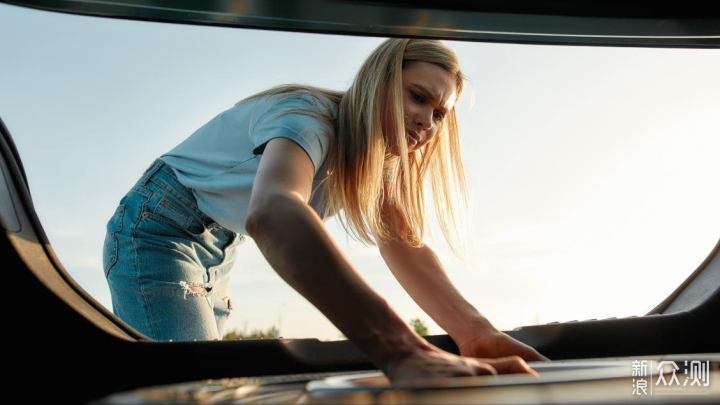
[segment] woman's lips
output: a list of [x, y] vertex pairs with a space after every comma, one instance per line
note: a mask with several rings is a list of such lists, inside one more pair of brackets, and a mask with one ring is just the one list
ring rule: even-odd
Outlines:
[[406, 130], [406, 134], [408, 137], [410, 141], [410, 146], [416, 146], [419, 142], [419, 138], [418, 140], [417, 135], [415, 135]]

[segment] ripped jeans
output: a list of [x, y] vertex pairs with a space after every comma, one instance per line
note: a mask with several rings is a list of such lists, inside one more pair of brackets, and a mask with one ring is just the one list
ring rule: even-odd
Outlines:
[[156, 340], [205, 340], [222, 339], [227, 320], [233, 309], [228, 293], [230, 271], [235, 260], [237, 247], [244, 241], [244, 236], [222, 227], [199, 210], [192, 192], [178, 181], [171, 167], [158, 159], [145, 172], [133, 187], [122, 199], [108, 223], [103, 252], [103, 268], [111, 291], [113, 313], [141, 333]]

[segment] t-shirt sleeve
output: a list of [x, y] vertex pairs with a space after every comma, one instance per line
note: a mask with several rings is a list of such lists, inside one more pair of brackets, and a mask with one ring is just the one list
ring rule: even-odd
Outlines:
[[253, 143], [253, 155], [262, 154], [267, 143], [271, 139], [281, 137], [291, 139], [304, 149], [310, 158], [317, 173], [328, 153], [331, 140], [331, 126], [322, 119], [297, 112], [283, 113], [285, 111], [295, 109], [305, 109], [313, 111], [317, 111], [306, 97], [293, 95], [279, 101], [273, 100], [265, 100], [267, 108], [257, 112], [257, 118], [251, 127], [250, 136]]

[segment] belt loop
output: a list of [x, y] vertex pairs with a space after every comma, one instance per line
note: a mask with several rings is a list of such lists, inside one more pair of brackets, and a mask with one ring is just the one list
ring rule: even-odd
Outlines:
[[164, 164], [164, 162], [160, 159], [156, 159], [151, 165], [145, 172], [140, 180], [141, 184], [145, 185], [155, 173], [161, 169]]

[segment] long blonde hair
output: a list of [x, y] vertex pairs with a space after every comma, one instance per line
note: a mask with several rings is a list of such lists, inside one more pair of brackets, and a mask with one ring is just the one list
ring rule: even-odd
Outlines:
[[[404, 127], [402, 95], [402, 69], [409, 64], [417, 62], [431, 63], [444, 69], [456, 77], [456, 98], [462, 94], [465, 78], [460, 70], [458, 58], [453, 51], [438, 40], [414, 39], [388, 39], [375, 49], [364, 62], [349, 89], [343, 92], [306, 85], [282, 85], [251, 96], [241, 101], [277, 94], [307, 93], [319, 100], [328, 99], [338, 107], [336, 117], [318, 101], [318, 111], [295, 110], [324, 120], [332, 125], [336, 136], [328, 156], [328, 199], [326, 213], [344, 211], [345, 221], [339, 216], [340, 223], [350, 235], [366, 244], [375, 245], [378, 241], [401, 240], [415, 247], [422, 247], [426, 229], [425, 179], [429, 180], [439, 224], [443, 234], [455, 254], [461, 256], [462, 239], [458, 238], [459, 202], [467, 209], [467, 188], [459, 138], [459, 132], [455, 108], [447, 113], [436, 134], [424, 148], [408, 154]], [[399, 234], [382, 215], [382, 207], [385, 202], [392, 204], [408, 228]], [[399, 146], [399, 156], [387, 158], [388, 147], [393, 144]], [[389, 122], [388, 133], [383, 132], [383, 122]]]

